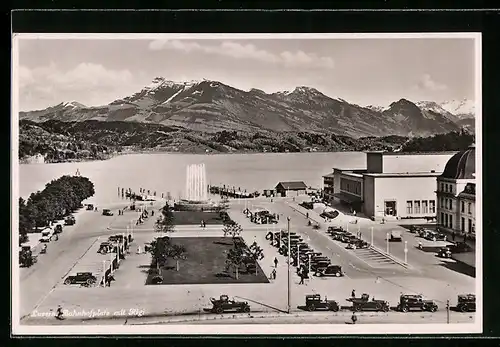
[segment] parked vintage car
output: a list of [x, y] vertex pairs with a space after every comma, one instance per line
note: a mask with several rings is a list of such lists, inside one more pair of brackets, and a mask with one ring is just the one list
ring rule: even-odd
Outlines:
[[77, 275], [71, 275], [67, 277], [64, 281], [65, 286], [66, 285], [75, 284], [79, 284], [83, 286], [91, 286], [95, 284], [97, 280], [97, 278], [90, 272], [79, 272], [75, 274]]
[[428, 234], [430, 234], [434, 233], [434, 231], [429, 229], [421, 228], [417, 230], [417, 233], [419, 237], [426, 238]]
[[329, 233], [338, 232], [344, 232], [344, 229], [342, 227], [334, 226], [330, 226], [327, 228], [327, 232]]
[[97, 252], [98, 253], [103, 254], [107, 254], [116, 251], [116, 246], [114, 243], [107, 241], [101, 243]]
[[451, 258], [452, 254], [452, 253], [449, 247], [443, 247], [438, 251], [437, 256], [441, 258]]
[[476, 310], [476, 298], [475, 294], [460, 294], [462, 295], [458, 295], [458, 302], [456, 307], [458, 311], [463, 312], [475, 312]]
[[94, 209], [94, 205], [92, 204], [87, 204], [86, 209], [86, 210], [93, 211]]
[[247, 301], [240, 301], [230, 300], [227, 295], [221, 295], [219, 299], [209, 298], [213, 306], [209, 309], [203, 309], [206, 311], [219, 314], [223, 313], [228, 311], [245, 312], [245, 313], [250, 312], [250, 307]]
[[71, 215], [65, 218], [65, 225], [74, 225], [76, 222], [75, 216]]
[[344, 272], [342, 271], [342, 267], [339, 265], [327, 265], [329, 266], [315, 269], [314, 275], [318, 277], [340, 277], [344, 276]]
[[391, 230], [388, 234], [388, 241], [391, 242], [400, 242], [402, 241], [402, 237], [401, 232], [400, 230]]
[[369, 246], [369, 244], [365, 241], [358, 239], [354, 239], [356, 240], [353, 240], [348, 244], [346, 248], [349, 249], [361, 249], [368, 248]]
[[305, 299], [306, 309], [309, 311], [323, 310], [327, 310], [335, 312], [339, 311], [340, 307], [337, 301], [333, 300], [327, 300], [326, 296], [324, 300], [321, 299], [321, 295], [319, 294], [312, 294], [310, 295], [306, 295]]
[[363, 293], [361, 297], [357, 298], [349, 298], [345, 300], [352, 302], [352, 307], [353, 311], [378, 311], [389, 312], [390, 307], [388, 302], [383, 300], [377, 300], [373, 297], [371, 301], [368, 293]]
[[311, 267], [310, 265], [311, 271], [315, 272], [323, 268], [327, 268], [331, 263], [332, 262], [328, 259], [329, 260], [315, 261], [311, 261]]
[[109, 209], [103, 209], [102, 211], [102, 215], [107, 216], [113, 216], [113, 212]]
[[408, 230], [408, 232], [416, 234], [419, 234], [424, 231], [424, 228], [420, 226], [411, 225]]
[[341, 236], [340, 241], [344, 243], [349, 243], [358, 238], [354, 235], [349, 233], [345, 233]]
[[446, 235], [442, 233], [439, 233], [435, 231], [428, 231], [424, 237], [424, 238], [430, 241], [446, 241]]
[[408, 312], [413, 310], [424, 311], [434, 312], [438, 310], [438, 305], [432, 300], [424, 300], [421, 295], [414, 295], [404, 294], [400, 296], [400, 300], [396, 308], [397, 311], [404, 312]]

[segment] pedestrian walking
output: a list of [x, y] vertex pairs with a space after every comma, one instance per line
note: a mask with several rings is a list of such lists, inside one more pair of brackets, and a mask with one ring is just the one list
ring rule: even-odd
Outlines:
[[452, 233], [452, 241], [455, 241], [455, 235], [456, 237], [454, 230]]
[[356, 297], [354, 288], [351, 293], [351, 297], [354, 298]]
[[301, 271], [300, 276], [300, 280], [299, 284], [304, 284], [304, 275]]
[[351, 317], [352, 323], [352, 324], [356, 324], [357, 320], [357, 317], [354, 311]]
[[60, 320], [64, 319], [63, 312], [61, 305], [58, 305], [58, 307], [56, 311], [56, 315], [55, 318]]
[[464, 233], [464, 237], [463, 242], [465, 243], [467, 239], [467, 235], [468, 234]]
[[277, 268], [278, 262], [278, 260], [275, 256], [274, 261], [275, 268]]
[[275, 280], [276, 279], [276, 275], [277, 275], [276, 269], [273, 269], [272, 274], [272, 279]]

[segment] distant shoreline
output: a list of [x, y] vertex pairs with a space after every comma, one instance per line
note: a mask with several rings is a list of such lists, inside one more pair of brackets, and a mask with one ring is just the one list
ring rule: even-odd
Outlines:
[[244, 152], [246, 151], [237, 152], [239, 151], [223, 152], [195, 153], [189, 152], [170, 151], [166, 150], [164, 151], [160, 150], [144, 150], [140, 151], [132, 151], [118, 152], [108, 156], [107, 158], [101, 159], [89, 159], [85, 158], [81, 159], [70, 159], [66, 161], [51, 162], [37, 163], [32, 163], [26, 162], [27, 159], [19, 160], [19, 164], [28, 165], [58, 164], [71, 163], [79, 163], [86, 162], [103, 161], [110, 160], [116, 157], [121, 156], [143, 154], [161, 154], [184, 155], [201, 155], [205, 156], [210, 155], [210, 156], [221, 155], [249, 155], [272, 154], [303, 154], [326, 153], [362, 153], [359, 151], [350, 150], [328, 151], [319, 151], [305, 152], [307, 151], [299, 152]]

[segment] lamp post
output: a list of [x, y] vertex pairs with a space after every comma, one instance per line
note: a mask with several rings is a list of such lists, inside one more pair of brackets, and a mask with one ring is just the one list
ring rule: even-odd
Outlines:
[[312, 272], [311, 271], [311, 253], [309, 253], [308, 256], [309, 259], [308, 264], [308, 273]]
[[106, 287], [106, 260], [103, 260], [103, 287]]
[[388, 232], [386, 235], [386, 246], [387, 250], [386, 248], [386, 253], [389, 254], [389, 236], [390, 236]]
[[373, 246], [373, 233], [374, 229], [375, 228], [371, 227], [371, 246]]
[[407, 241], [405, 241], [404, 256], [405, 262], [404, 260], [405, 264], [407, 264], [407, 256], [408, 250], [407, 245]]
[[297, 268], [300, 269], [300, 246], [302, 245], [298, 244], [297, 245], [297, 256], [296, 254], [297, 260]]
[[346, 222], [346, 232], [350, 231], [349, 230], [349, 224], [350, 223]]
[[288, 239], [287, 244], [288, 242], [288, 248], [287, 252], [288, 258], [287, 272], [288, 276], [288, 281], [287, 279], [288, 286], [287, 295], [288, 293], [287, 308], [287, 312], [289, 315], [290, 311], [290, 301], [291, 296], [290, 289], [291, 286], [290, 281], [290, 255], [291, 251], [290, 242], [290, 217], [287, 217], [287, 225]]

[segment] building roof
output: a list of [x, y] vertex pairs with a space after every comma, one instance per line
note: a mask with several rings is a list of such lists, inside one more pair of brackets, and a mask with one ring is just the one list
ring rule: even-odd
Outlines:
[[366, 173], [362, 174], [365, 176], [376, 177], [436, 177], [441, 175], [441, 173], [437, 172], [403, 172], [401, 173]]
[[285, 190], [303, 190], [307, 189], [307, 185], [302, 181], [291, 181], [287, 182], [279, 182], [276, 187], [276, 188], [281, 185]]
[[430, 155], [447, 155], [452, 154], [457, 152], [455, 151], [437, 151], [417, 152], [397, 152], [377, 151], [367, 151], [366, 154], [370, 154], [374, 153], [377, 154], [381, 154], [384, 156], [408, 156], [419, 155], [423, 156]]
[[328, 173], [330, 174], [323, 175], [323, 178], [334, 178], [334, 173]]
[[467, 150], [459, 152], [452, 156], [448, 161], [446, 165], [442, 175], [440, 177], [444, 178], [455, 179], [475, 179], [475, 146], [473, 143]]
[[363, 176], [363, 174], [349, 171], [345, 171], [341, 173], [342, 175], [354, 177], [358, 178], [362, 178]]
[[475, 198], [476, 187], [475, 183], [467, 183], [467, 184], [462, 192], [458, 194], [458, 197], [470, 197]]

